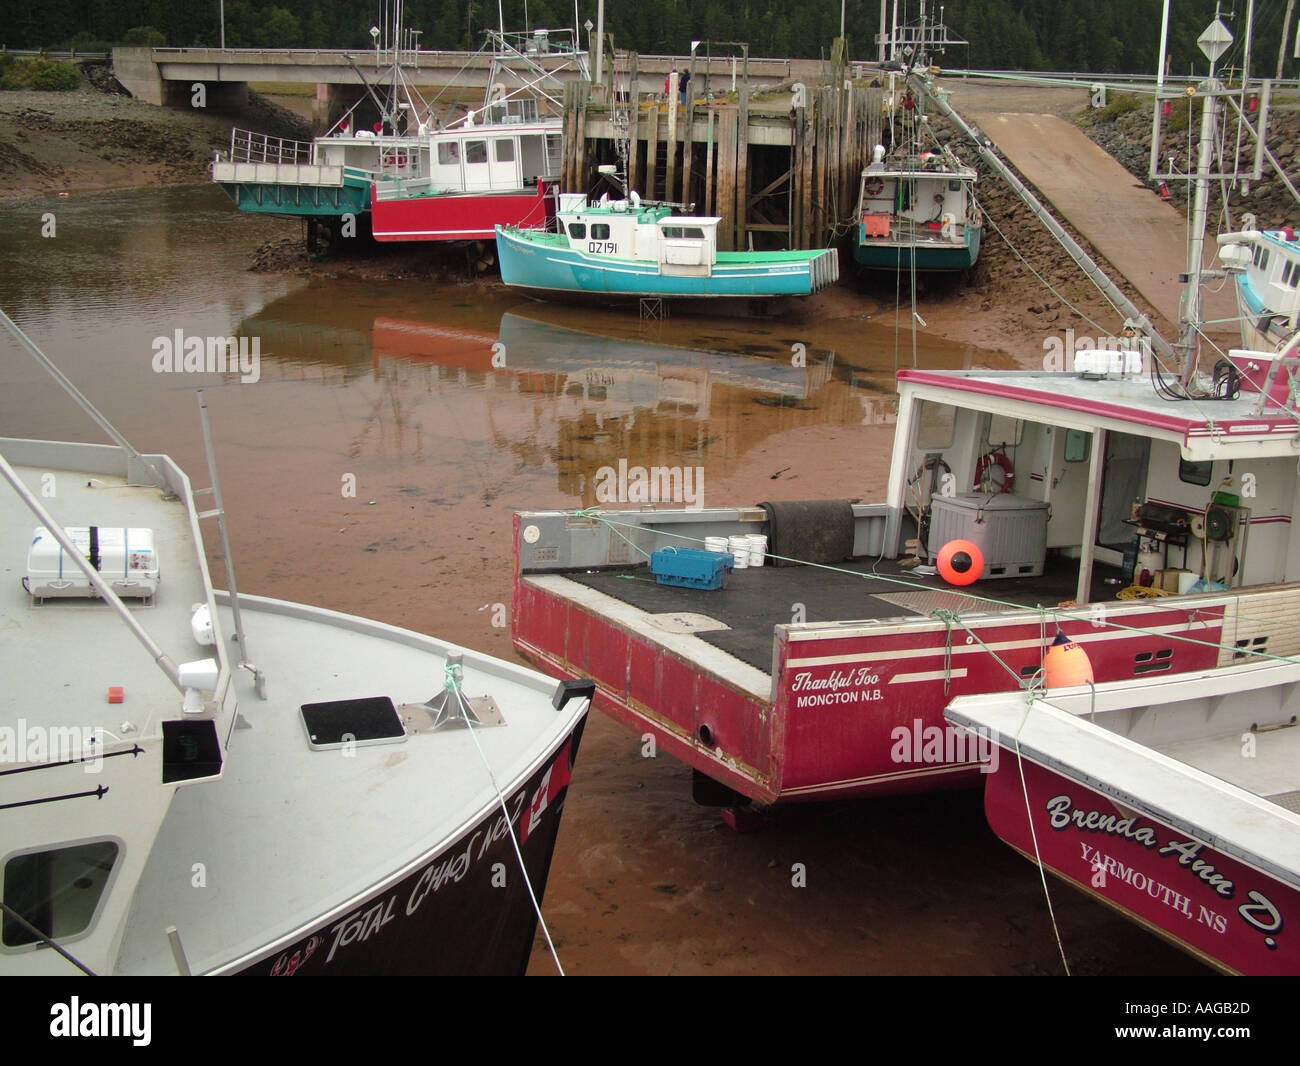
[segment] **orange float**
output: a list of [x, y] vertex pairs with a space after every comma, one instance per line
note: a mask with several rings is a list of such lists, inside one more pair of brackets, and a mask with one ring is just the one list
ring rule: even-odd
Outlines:
[[957, 539], [947, 542], [940, 550], [937, 560], [937, 568], [940, 574], [948, 583], [958, 586], [969, 585], [978, 579], [984, 567], [984, 559], [980, 548], [970, 541]]
[[1044, 661], [1045, 684], [1047, 688], [1072, 687], [1092, 683], [1094, 679], [1093, 670], [1087, 653], [1081, 645], [1072, 641], [1059, 628], [1056, 638], [1048, 649]]

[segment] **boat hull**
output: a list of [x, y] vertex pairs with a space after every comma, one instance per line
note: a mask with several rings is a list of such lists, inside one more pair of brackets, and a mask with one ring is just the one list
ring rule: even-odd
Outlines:
[[220, 972], [243, 976], [329, 976], [522, 975], [527, 968], [537, 923], [528, 884], [541, 904], [573, 767], [585, 723], [585, 714], [530, 776], [503, 789], [510, 825], [518, 837], [528, 880], [521, 876], [506, 818], [499, 805], [492, 806], [449, 845], [421, 858], [417, 863], [285, 943], [266, 949], [253, 963], [243, 960]]
[[374, 239], [384, 242], [491, 240], [499, 224], [538, 229], [549, 225], [554, 216], [552, 195], [553, 183], [539, 181], [534, 189], [503, 193], [458, 193], [380, 199], [377, 186], [372, 187], [370, 207]]
[[757, 298], [809, 295], [838, 280], [838, 259], [833, 251], [806, 253], [759, 253], [756, 257], [738, 253], [720, 253], [707, 275], [662, 273], [658, 262], [593, 256], [561, 246], [547, 235], [535, 239], [528, 234], [499, 228], [496, 232], [499, 263], [503, 282], [513, 287], [546, 294], [689, 299], [732, 297]]
[[[979, 753], [957, 746], [943, 710], [956, 695], [1016, 690], [1019, 679], [1040, 668], [1045, 645], [1040, 615], [1031, 611], [969, 619], [969, 635], [953, 635], [944, 625], [925, 619], [838, 625], [834, 635], [774, 627], [771, 673], [751, 672], [748, 685], [734, 675], [734, 662], [705, 647], [686, 652], [658, 636], [652, 617], [557, 577], [533, 578], [515, 568], [511, 631], [515, 647], [544, 672], [597, 681], [596, 707], [639, 733], [651, 732], [658, 747], [743, 796], [767, 804], [921, 792], [980, 784]], [[1131, 679], [1144, 661], [1160, 655], [1173, 672], [1208, 668], [1216, 664], [1223, 606], [1205, 602], [1192, 622], [1187, 610], [1144, 607], [1114, 610], [1111, 617], [1121, 628], [1096, 627], [1086, 620], [1063, 621], [1063, 630], [1086, 646], [1098, 681]], [[1001, 661], [983, 650], [994, 647]]]
[[[1293, 888], [1228, 856], [1184, 831], [1118, 806], [1115, 801], [1060, 774], [1004, 751], [997, 770], [987, 776], [985, 812], [992, 830], [1006, 843], [1084, 892], [1220, 970], [1245, 975], [1292, 975], [1300, 973], [1300, 940], [1289, 926], [1300, 919], [1300, 895]], [[1113, 828], [1080, 828], [1069, 814], [1098, 812], [1091, 822]], [[1201, 873], [1207, 863], [1220, 878], [1219, 889]]]

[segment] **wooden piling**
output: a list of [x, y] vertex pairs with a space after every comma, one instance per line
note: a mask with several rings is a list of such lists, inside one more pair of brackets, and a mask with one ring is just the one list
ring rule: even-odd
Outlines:
[[675, 196], [676, 155], [678, 119], [678, 95], [679, 75], [675, 71], [669, 75], [667, 97], [666, 164], [665, 169], [664, 198], [671, 201]]
[[713, 215], [715, 198], [714, 173], [716, 118], [714, 106], [710, 104], [708, 111], [706, 141], [704, 207], [705, 215]]
[[690, 191], [692, 168], [692, 148], [694, 137], [694, 124], [693, 120], [694, 108], [693, 99], [689, 99], [685, 108], [683, 133], [682, 138], [682, 173], [680, 202], [689, 206], [691, 202]]
[[747, 249], [748, 197], [748, 148], [749, 92], [748, 73], [747, 66], [741, 83], [736, 131], [734, 215], [736, 239], [735, 250]]
[[656, 178], [659, 113], [658, 104], [652, 104], [647, 114], [646, 157], [646, 180], [644, 196], [648, 199], [656, 199]]
[[735, 231], [736, 193], [735, 175], [737, 128], [737, 114], [728, 108], [718, 114], [716, 198], [714, 212], [721, 219], [717, 231], [719, 250], [735, 250]]

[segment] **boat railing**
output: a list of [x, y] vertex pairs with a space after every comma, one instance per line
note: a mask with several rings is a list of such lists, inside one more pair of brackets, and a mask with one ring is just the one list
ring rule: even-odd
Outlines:
[[439, 191], [435, 186], [434, 179], [430, 176], [413, 178], [387, 177], [383, 180], [377, 181], [374, 186], [375, 198], [382, 202], [430, 194]]
[[231, 130], [231, 143], [227, 162], [302, 165], [312, 163], [312, 143], [271, 136], [236, 128]]

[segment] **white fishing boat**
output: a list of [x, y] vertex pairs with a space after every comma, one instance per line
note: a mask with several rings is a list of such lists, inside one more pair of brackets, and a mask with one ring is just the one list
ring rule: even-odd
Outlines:
[[[198, 490], [169, 457], [138, 453], [4, 316], [3, 323], [114, 440], [112, 445], [0, 439], [0, 545], [8, 578], [0, 592], [4, 688], [0, 708], [0, 974], [418, 974], [521, 973], [527, 963], [592, 686], [561, 685], [530, 670], [409, 631], [311, 606], [236, 594], [205, 406], [199, 401], [214, 487]], [[229, 590], [214, 589], [199, 528], [204, 519], [218, 520]]]

